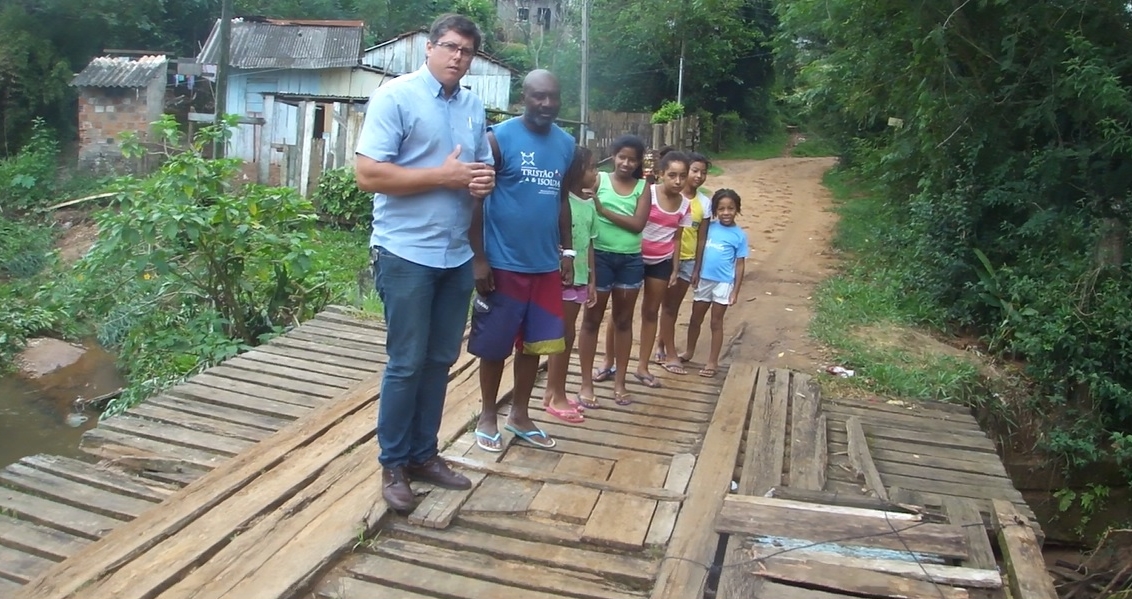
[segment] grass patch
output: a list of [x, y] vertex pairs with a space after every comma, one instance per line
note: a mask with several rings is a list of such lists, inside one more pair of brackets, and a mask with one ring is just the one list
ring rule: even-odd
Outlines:
[[836, 170], [826, 175], [824, 182], [833, 194], [836, 208], [841, 217], [833, 245], [846, 256], [842, 272], [820, 284], [815, 296], [815, 315], [811, 325], [811, 334], [832, 350], [834, 362], [856, 371], [853, 378], [832, 380], [830, 392], [842, 394], [864, 393], [895, 397], [967, 403], [981, 387], [980, 366], [961, 351], [938, 341], [924, 331], [938, 327], [936, 309], [925, 296], [908, 292], [902, 283], [900, 255], [894, 251], [892, 241], [898, 233], [897, 225], [882, 201], [844, 171]]
[[743, 159], [751, 159], [760, 160], [781, 157], [785, 151], [790, 138], [785, 130], [766, 134], [759, 139], [738, 144], [719, 153], [715, 154], [712, 158], [716, 160]]
[[794, 157], [823, 157], [838, 156], [839, 152], [833, 143], [823, 138], [817, 136], [806, 134], [792, 149], [790, 154]]
[[368, 273], [370, 262], [369, 246], [370, 232], [364, 229], [347, 230], [327, 228], [321, 230], [319, 237], [320, 242], [316, 254], [316, 259], [321, 270], [326, 274], [332, 289], [332, 303], [340, 303], [360, 309], [367, 313], [382, 314], [381, 303], [374, 289], [372, 275]]

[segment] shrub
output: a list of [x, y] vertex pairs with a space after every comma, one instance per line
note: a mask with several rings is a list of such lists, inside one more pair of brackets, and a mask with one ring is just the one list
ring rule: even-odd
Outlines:
[[652, 116], [650, 121], [654, 124], [665, 124], [679, 119], [683, 117], [685, 113], [685, 109], [683, 104], [673, 101], [666, 101]]
[[315, 207], [321, 217], [338, 226], [349, 228], [367, 228], [372, 223], [373, 203], [373, 195], [358, 188], [352, 166], [325, 171], [322, 175], [312, 199]]
[[44, 206], [54, 198], [56, 162], [58, 155], [58, 144], [53, 133], [42, 119], [36, 119], [33, 124], [33, 132], [31, 140], [16, 156], [0, 161], [0, 213], [25, 212], [32, 209]]

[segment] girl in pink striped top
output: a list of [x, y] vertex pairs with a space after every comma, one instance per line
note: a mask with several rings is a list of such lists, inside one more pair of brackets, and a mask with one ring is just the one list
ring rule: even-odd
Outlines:
[[650, 186], [651, 200], [650, 212], [642, 236], [642, 258], [645, 265], [645, 277], [642, 296], [641, 311], [642, 319], [638, 366], [634, 376], [640, 383], [653, 388], [660, 387], [661, 383], [649, 370], [650, 359], [656, 338], [659, 308], [668, 288], [676, 284], [680, 257], [677, 247], [684, 228], [692, 225], [690, 201], [681, 194], [686, 182], [690, 161], [687, 155], [678, 151], [669, 151], [660, 158], [658, 165], [658, 183]]

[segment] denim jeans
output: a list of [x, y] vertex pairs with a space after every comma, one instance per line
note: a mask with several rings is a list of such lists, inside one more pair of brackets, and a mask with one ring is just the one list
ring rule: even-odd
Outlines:
[[379, 247], [374, 265], [376, 287], [383, 304], [387, 327], [386, 348], [388, 359], [382, 382], [377, 427], [377, 437], [381, 450], [379, 460], [383, 466], [394, 467], [423, 463], [438, 454], [438, 432], [441, 422], [449, 371], [459, 356], [474, 283], [471, 262], [449, 269], [426, 267], [401, 258]]

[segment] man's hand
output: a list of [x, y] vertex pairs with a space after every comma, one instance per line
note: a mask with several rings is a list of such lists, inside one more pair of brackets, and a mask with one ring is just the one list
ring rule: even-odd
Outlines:
[[479, 199], [486, 198], [493, 191], [495, 184], [495, 171], [490, 168], [486, 174], [480, 174], [473, 178], [473, 179], [467, 188], [473, 197]]
[[572, 286], [574, 277], [574, 257], [563, 256], [560, 261], [560, 271], [563, 286]]
[[453, 151], [441, 165], [441, 182], [444, 187], [451, 189], [468, 189], [477, 177], [490, 176], [492, 187], [494, 184], [494, 171], [492, 167], [483, 163], [476, 162], [470, 163], [463, 163], [459, 159], [462, 147], [458, 144]]
[[478, 257], [473, 259], [473, 271], [476, 291], [482, 296], [486, 296], [492, 293], [495, 288], [491, 267], [486, 258]]

